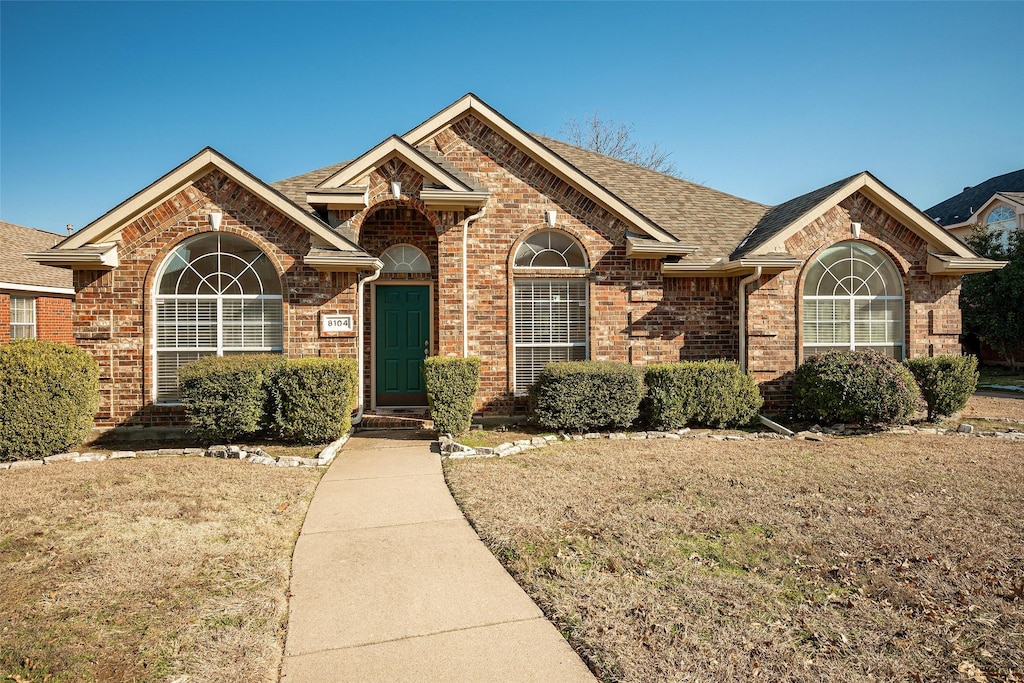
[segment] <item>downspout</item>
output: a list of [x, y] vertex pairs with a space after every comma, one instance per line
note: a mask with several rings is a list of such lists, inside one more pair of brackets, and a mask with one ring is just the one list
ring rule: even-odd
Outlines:
[[463, 220], [462, 241], [462, 325], [463, 343], [462, 356], [465, 358], [469, 356], [468, 347], [468, 295], [469, 291], [468, 282], [468, 230], [470, 223], [475, 221], [484, 215], [486, 211], [486, 206], [479, 211]]
[[740, 368], [743, 373], [747, 373], [747, 361], [746, 357], [747, 337], [746, 304], [746, 286], [760, 278], [762, 273], [762, 266], [757, 266], [752, 274], [740, 280], [739, 285], [739, 355]]
[[365, 360], [364, 337], [364, 311], [365, 307], [364, 298], [365, 284], [379, 278], [382, 272], [383, 264], [371, 275], [359, 278], [357, 286], [358, 310], [357, 354], [358, 391], [357, 396], [357, 411], [351, 422], [353, 426], [360, 424], [363, 416], [365, 406], [364, 402], [365, 382], [364, 372]]
[[[760, 278], [762, 274], [762, 266], [757, 266], [752, 274], [742, 279], [739, 283], [739, 358], [741, 372], [747, 373], [747, 360], [746, 356], [747, 348], [746, 286]], [[759, 414], [758, 419], [760, 423], [785, 436], [793, 436], [793, 432], [785, 427], [771, 420], [765, 416]]]

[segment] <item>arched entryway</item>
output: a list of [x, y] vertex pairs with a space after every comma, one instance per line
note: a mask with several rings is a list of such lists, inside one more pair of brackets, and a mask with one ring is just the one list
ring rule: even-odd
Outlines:
[[381, 259], [385, 267], [367, 293], [366, 310], [370, 311], [364, 332], [370, 344], [362, 351], [369, 354], [367, 385], [370, 394], [364, 398], [371, 407], [425, 407], [427, 402], [422, 370], [424, 357], [435, 353], [438, 315], [436, 277], [438, 264], [438, 242], [436, 230], [429, 218], [414, 207], [398, 204], [379, 208], [365, 219], [359, 229], [359, 243], [362, 248]]

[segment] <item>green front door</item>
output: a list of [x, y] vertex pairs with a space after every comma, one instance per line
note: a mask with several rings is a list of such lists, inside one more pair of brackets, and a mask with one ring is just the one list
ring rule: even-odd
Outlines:
[[429, 350], [430, 332], [430, 286], [381, 285], [376, 287], [376, 380], [377, 406], [422, 406], [427, 404], [423, 375], [423, 361]]

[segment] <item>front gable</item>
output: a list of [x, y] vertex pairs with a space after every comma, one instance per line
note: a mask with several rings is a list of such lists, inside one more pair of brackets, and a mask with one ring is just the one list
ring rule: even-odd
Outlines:
[[[29, 259], [42, 264], [72, 268], [105, 270], [117, 267], [119, 263], [119, 247], [138, 238], [137, 233], [184, 210], [184, 205], [193, 201], [187, 190], [203, 183], [219, 184], [215, 177], [220, 174], [263, 204], [266, 212], [276, 213], [307, 234], [310, 247], [331, 256], [329, 265], [323, 267], [330, 270], [372, 268], [376, 262], [349, 240], [272, 188], [212, 148], [207, 147], [199, 153], [67, 239], [48, 250], [26, 254]], [[207, 229], [219, 229], [220, 209], [211, 200], [203, 210], [209, 222]], [[216, 198], [217, 190], [212, 189], [208, 196]]]

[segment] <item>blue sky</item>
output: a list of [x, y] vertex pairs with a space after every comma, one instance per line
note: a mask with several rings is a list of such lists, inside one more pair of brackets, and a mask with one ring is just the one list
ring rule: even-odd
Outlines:
[[61, 232], [67, 222], [82, 227], [209, 144], [268, 182], [357, 156], [392, 133], [404, 133], [468, 91], [474, 92], [526, 130], [557, 136], [567, 117], [598, 114], [634, 126], [639, 141], [660, 143], [685, 177], [757, 201], [775, 204], [866, 168], [922, 209], [989, 177], [1024, 167], [1024, 50], [1014, 31], [1024, 23], [1024, 3], [369, 3], [99, 3], [13, 2], [0, 1], [0, 220]]

